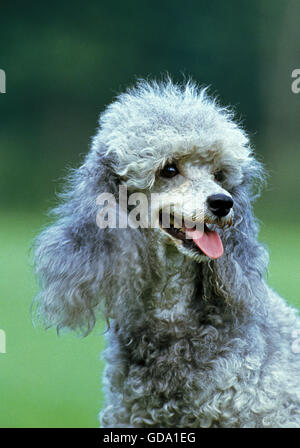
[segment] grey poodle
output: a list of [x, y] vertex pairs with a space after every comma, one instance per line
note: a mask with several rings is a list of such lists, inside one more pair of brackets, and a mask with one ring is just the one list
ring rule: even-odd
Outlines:
[[[60, 205], [54, 210], [55, 222], [40, 234], [36, 241], [35, 257], [40, 289], [35, 301], [36, 316], [47, 324], [88, 333], [94, 327], [96, 316], [104, 314], [108, 322], [105, 376], [106, 404], [99, 416], [103, 427], [300, 427], [300, 355], [293, 345], [300, 326], [296, 311], [268, 287], [264, 279], [268, 261], [266, 250], [257, 240], [258, 230], [251, 205], [263, 176], [262, 166], [255, 160], [246, 134], [233, 120], [232, 113], [207, 96], [207, 92], [190, 82], [180, 87], [168, 80], [161, 83], [142, 81], [115, 100], [100, 117], [100, 128], [82, 166], [71, 174]], [[150, 200], [154, 193], [161, 193], [163, 200], [152, 206], [154, 226], [98, 226], [97, 218], [106, 205], [97, 199], [102, 192], [114, 198], [119, 217], [126, 212], [131, 213], [138, 201], [133, 197], [125, 210], [120, 205], [120, 186], [126, 187], [127, 195], [142, 194]], [[161, 225], [165, 205], [170, 205], [170, 226]], [[185, 224], [176, 226], [180, 204], [184, 210]], [[202, 224], [202, 231], [192, 226]], [[195, 197], [201, 206], [195, 208]]]

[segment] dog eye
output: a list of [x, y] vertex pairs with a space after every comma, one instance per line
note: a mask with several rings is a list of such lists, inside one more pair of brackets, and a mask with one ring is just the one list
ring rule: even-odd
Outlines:
[[167, 178], [171, 178], [176, 176], [179, 172], [177, 168], [176, 164], [168, 164], [164, 166], [164, 167], [160, 172], [160, 176]]
[[225, 179], [225, 175], [223, 171], [222, 170], [218, 170], [220, 171], [216, 171], [214, 174], [214, 177], [217, 182], [223, 182]]

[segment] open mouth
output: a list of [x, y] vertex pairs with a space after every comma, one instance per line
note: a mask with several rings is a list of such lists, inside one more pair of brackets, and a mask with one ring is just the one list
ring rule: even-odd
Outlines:
[[159, 220], [161, 228], [173, 238], [180, 241], [183, 246], [187, 249], [207, 256], [212, 259], [216, 259], [222, 256], [224, 251], [222, 242], [220, 236], [216, 231], [210, 230], [206, 223], [203, 224], [203, 229], [200, 230], [195, 227], [195, 223], [191, 223], [191, 227], [187, 227], [184, 223], [180, 228], [175, 220], [174, 215], [170, 215], [169, 220], [170, 226], [166, 227], [163, 223], [168, 223], [167, 218], [165, 221], [162, 211], [160, 211]]

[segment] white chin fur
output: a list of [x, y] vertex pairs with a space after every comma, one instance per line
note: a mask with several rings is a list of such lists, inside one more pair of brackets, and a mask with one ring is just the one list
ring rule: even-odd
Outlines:
[[188, 249], [182, 245], [178, 245], [177, 247], [179, 251], [185, 255], [186, 256], [193, 259], [195, 261], [199, 263], [210, 260], [210, 258], [203, 254], [197, 252], [193, 250]]

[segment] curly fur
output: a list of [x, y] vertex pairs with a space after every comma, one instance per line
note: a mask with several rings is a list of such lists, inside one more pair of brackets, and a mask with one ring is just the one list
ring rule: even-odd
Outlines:
[[[234, 121], [230, 111], [220, 106], [192, 83], [180, 87], [169, 80], [160, 84], [141, 82], [134, 88], [119, 96], [100, 117], [100, 129], [82, 166], [71, 175], [60, 205], [54, 210], [55, 222], [41, 233], [35, 243], [36, 270], [40, 283], [40, 291], [35, 301], [37, 315], [49, 325], [88, 332], [92, 330], [98, 310], [102, 310], [110, 323], [106, 359], [105, 381], [107, 403], [101, 414], [102, 426], [114, 427], [300, 427], [300, 356], [291, 350], [293, 329], [300, 327], [296, 311], [267, 286], [264, 279], [268, 260], [266, 249], [257, 241], [257, 224], [252, 214], [253, 184], [259, 184], [263, 176], [262, 166], [255, 160], [246, 135]], [[118, 186], [125, 183], [129, 190], [147, 192], [174, 191], [156, 175], [165, 163], [174, 159], [186, 161], [190, 156], [194, 162], [183, 166], [192, 177], [192, 194], [226, 191], [234, 200], [233, 226], [216, 227], [224, 244], [224, 255], [216, 260], [186, 255], [173, 244], [167, 243], [166, 234], [158, 229], [101, 229], [96, 226], [97, 196], [102, 192], [111, 192], [118, 201]], [[221, 186], [213, 180], [211, 170], [221, 166], [227, 173], [227, 181]]]

